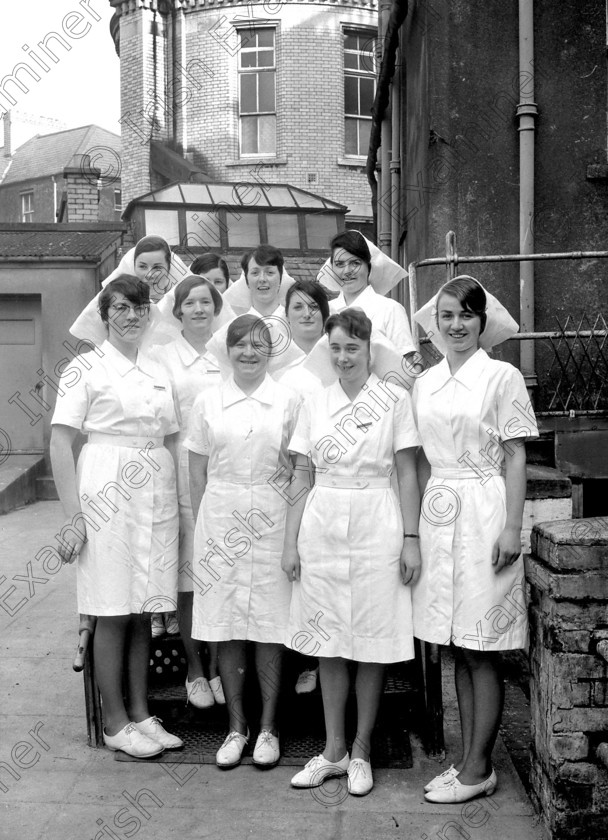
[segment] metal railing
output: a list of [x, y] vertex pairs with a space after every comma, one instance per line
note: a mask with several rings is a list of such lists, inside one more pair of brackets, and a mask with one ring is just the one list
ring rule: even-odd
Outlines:
[[[602, 415], [608, 413], [608, 324], [603, 311], [592, 316], [584, 315], [577, 320], [569, 315], [563, 325], [556, 316], [557, 330], [517, 333], [510, 341], [536, 341], [538, 383], [535, 387], [535, 408], [538, 414], [549, 416]], [[459, 264], [500, 263], [555, 260], [608, 259], [608, 251], [581, 251], [550, 253], [458, 256], [456, 245], [456, 236], [451, 230], [446, 236], [446, 255], [413, 262], [408, 265], [410, 313], [419, 309], [418, 292], [418, 269], [430, 266], [446, 266], [446, 281], [457, 277]], [[433, 364], [441, 358], [428, 338], [419, 339], [419, 326], [413, 321], [412, 331], [415, 342], [427, 362]]]

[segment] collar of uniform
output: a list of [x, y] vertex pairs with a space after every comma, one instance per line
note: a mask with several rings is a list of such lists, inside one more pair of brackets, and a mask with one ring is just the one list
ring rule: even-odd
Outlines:
[[206, 350], [201, 354], [190, 344], [181, 332], [175, 343], [177, 353], [182, 363], [185, 367], [189, 367], [201, 358], [204, 361], [207, 369], [217, 369], [217, 362], [214, 363], [214, 357]]
[[123, 377], [129, 373], [132, 369], [136, 368], [149, 376], [153, 376], [154, 372], [151, 368], [152, 363], [150, 359], [142, 353], [142, 351], [138, 349], [137, 361], [135, 365], [108, 341], [104, 341], [100, 348], [104, 356], [120, 376]]
[[246, 314], [250, 314], [263, 319], [269, 318], [270, 319], [281, 319], [283, 322], [286, 318], [286, 313], [284, 307], [279, 303], [273, 312], [268, 315], [264, 315], [259, 312], [253, 305]]
[[[330, 417], [353, 404], [343, 389], [339, 381], [337, 381], [327, 387], [328, 399], [328, 410]], [[373, 388], [379, 380], [376, 374], [371, 373], [365, 384], [366, 387], [360, 391], [356, 398], [357, 404], [366, 400], [367, 395]]]
[[481, 371], [485, 368], [488, 358], [487, 353], [480, 347], [459, 369], [454, 375], [451, 374], [446, 357], [432, 370], [437, 370], [438, 383], [431, 393], [435, 393], [442, 389], [446, 383], [453, 379], [460, 383], [468, 390], [472, 390], [479, 378]]
[[339, 307], [339, 309], [350, 308], [358, 308], [363, 310], [369, 317], [376, 310], [376, 299], [378, 295], [369, 283], [357, 296], [351, 304], [346, 303], [343, 292], [340, 292], [339, 296], [333, 301], [335, 306]]
[[223, 389], [222, 402], [224, 408], [229, 407], [241, 401], [248, 399], [253, 399], [261, 403], [272, 406], [274, 403], [274, 398], [276, 383], [267, 373], [265, 378], [257, 389], [251, 394], [247, 395], [236, 384], [232, 375], [226, 382]]

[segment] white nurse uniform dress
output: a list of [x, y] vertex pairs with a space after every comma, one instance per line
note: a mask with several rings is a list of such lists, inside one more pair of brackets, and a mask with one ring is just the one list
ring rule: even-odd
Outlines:
[[330, 300], [330, 314], [338, 313], [348, 307], [361, 309], [371, 321], [374, 328], [385, 335], [403, 356], [416, 351], [407, 314], [403, 306], [397, 301], [375, 292], [371, 285], [368, 285], [356, 298], [351, 304], [347, 305], [342, 291], [336, 299]]
[[403, 542], [403, 525], [399, 502], [391, 483], [395, 452], [419, 445], [409, 393], [397, 386], [386, 387], [372, 372], [353, 405], [338, 381], [304, 401], [289, 450], [312, 457], [315, 468], [315, 483], [306, 500], [297, 543], [301, 564], [301, 581], [295, 581], [285, 645], [304, 654], [322, 657], [340, 657], [361, 662], [387, 663], [406, 660], [414, 657], [410, 588], [401, 584], [400, 558]]
[[506, 650], [524, 647], [527, 641], [527, 614], [524, 596], [523, 557], [495, 574], [491, 561], [492, 549], [506, 522], [506, 495], [503, 471], [506, 447], [515, 445], [509, 439], [537, 437], [538, 430], [524, 381], [519, 371], [510, 364], [489, 358], [484, 349], [480, 349], [452, 376], [447, 361], [443, 360], [416, 381], [413, 396], [419, 432], [425, 454], [431, 466], [431, 476], [423, 498], [420, 523], [420, 538], [423, 564], [420, 578], [412, 590], [415, 636], [427, 642], [455, 645], [478, 651]]
[[287, 496], [280, 492], [288, 458], [287, 444], [295, 423], [300, 400], [296, 394], [267, 375], [255, 392], [247, 396], [230, 377], [219, 388], [207, 390], [197, 398], [191, 412], [185, 448], [208, 457], [207, 482], [195, 527], [193, 565], [197, 580], [194, 590], [192, 638], [209, 641], [246, 640], [282, 644], [288, 617], [291, 585], [281, 568]]
[[165, 370], [171, 381], [180, 427], [180, 433], [177, 440], [177, 484], [180, 528], [179, 551], [178, 591], [193, 591], [195, 579], [192, 568], [194, 521], [191, 504], [189, 481], [188, 452], [183, 446], [187, 431], [190, 413], [196, 397], [204, 390], [211, 387], [218, 387], [220, 382], [220, 373], [218, 364], [214, 356], [208, 352], [201, 354], [180, 334], [174, 341], [160, 348], [151, 348], [150, 354]]
[[91, 353], [78, 357], [79, 366], [70, 366], [63, 373], [52, 423], [65, 425], [89, 435], [79, 458], [77, 472], [78, 491], [87, 529], [87, 538], [77, 562], [78, 611], [82, 613], [100, 616], [126, 615], [131, 613], [165, 611], [174, 608], [177, 585], [178, 517], [174, 464], [170, 453], [163, 445], [164, 436], [179, 431], [170, 385], [162, 368], [140, 352], [135, 365], [106, 340], [99, 349], [101, 354]]

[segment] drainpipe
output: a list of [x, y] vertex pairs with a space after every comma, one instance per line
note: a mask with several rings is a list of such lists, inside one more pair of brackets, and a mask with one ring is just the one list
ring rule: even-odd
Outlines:
[[400, 118], [401, 75], [400, 68], [397, 68], [391, 89], [392, 101], [392, 136], [390, 170], [390, 220], [391, 224], [390, 243], [390, 258], [399, 263], [399, 243], [401, 230], [400, 221], [400, 173], [401, 169], [400, 152], [401, 143], [400, 138], [401, 131]]
[[[521, 254], [534, 254], [534, 172], [535, 121], [538, 111], [534, 98], [534, 49], [533, 0], [519, 0], [519, 81], [520, 101], [517, 107], [518, 129], [519, 135], [520, 183], [519, 248]], [[520, 331], [525, 332], [534, 332], [534, 262], [523, 260], [520, 264]], [[536, 386], [534, 341], [521, 341], [520, 346], [520, 367], [528, 386]]]

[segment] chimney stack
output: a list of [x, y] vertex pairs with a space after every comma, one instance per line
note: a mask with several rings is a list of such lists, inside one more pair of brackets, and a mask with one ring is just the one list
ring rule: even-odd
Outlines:
[[3, 153], [4, 157], [8, 158], [12, 156], [11, 139], [11, 121], [10, 110], [3, 113], [4, 133], [4, 146]]

